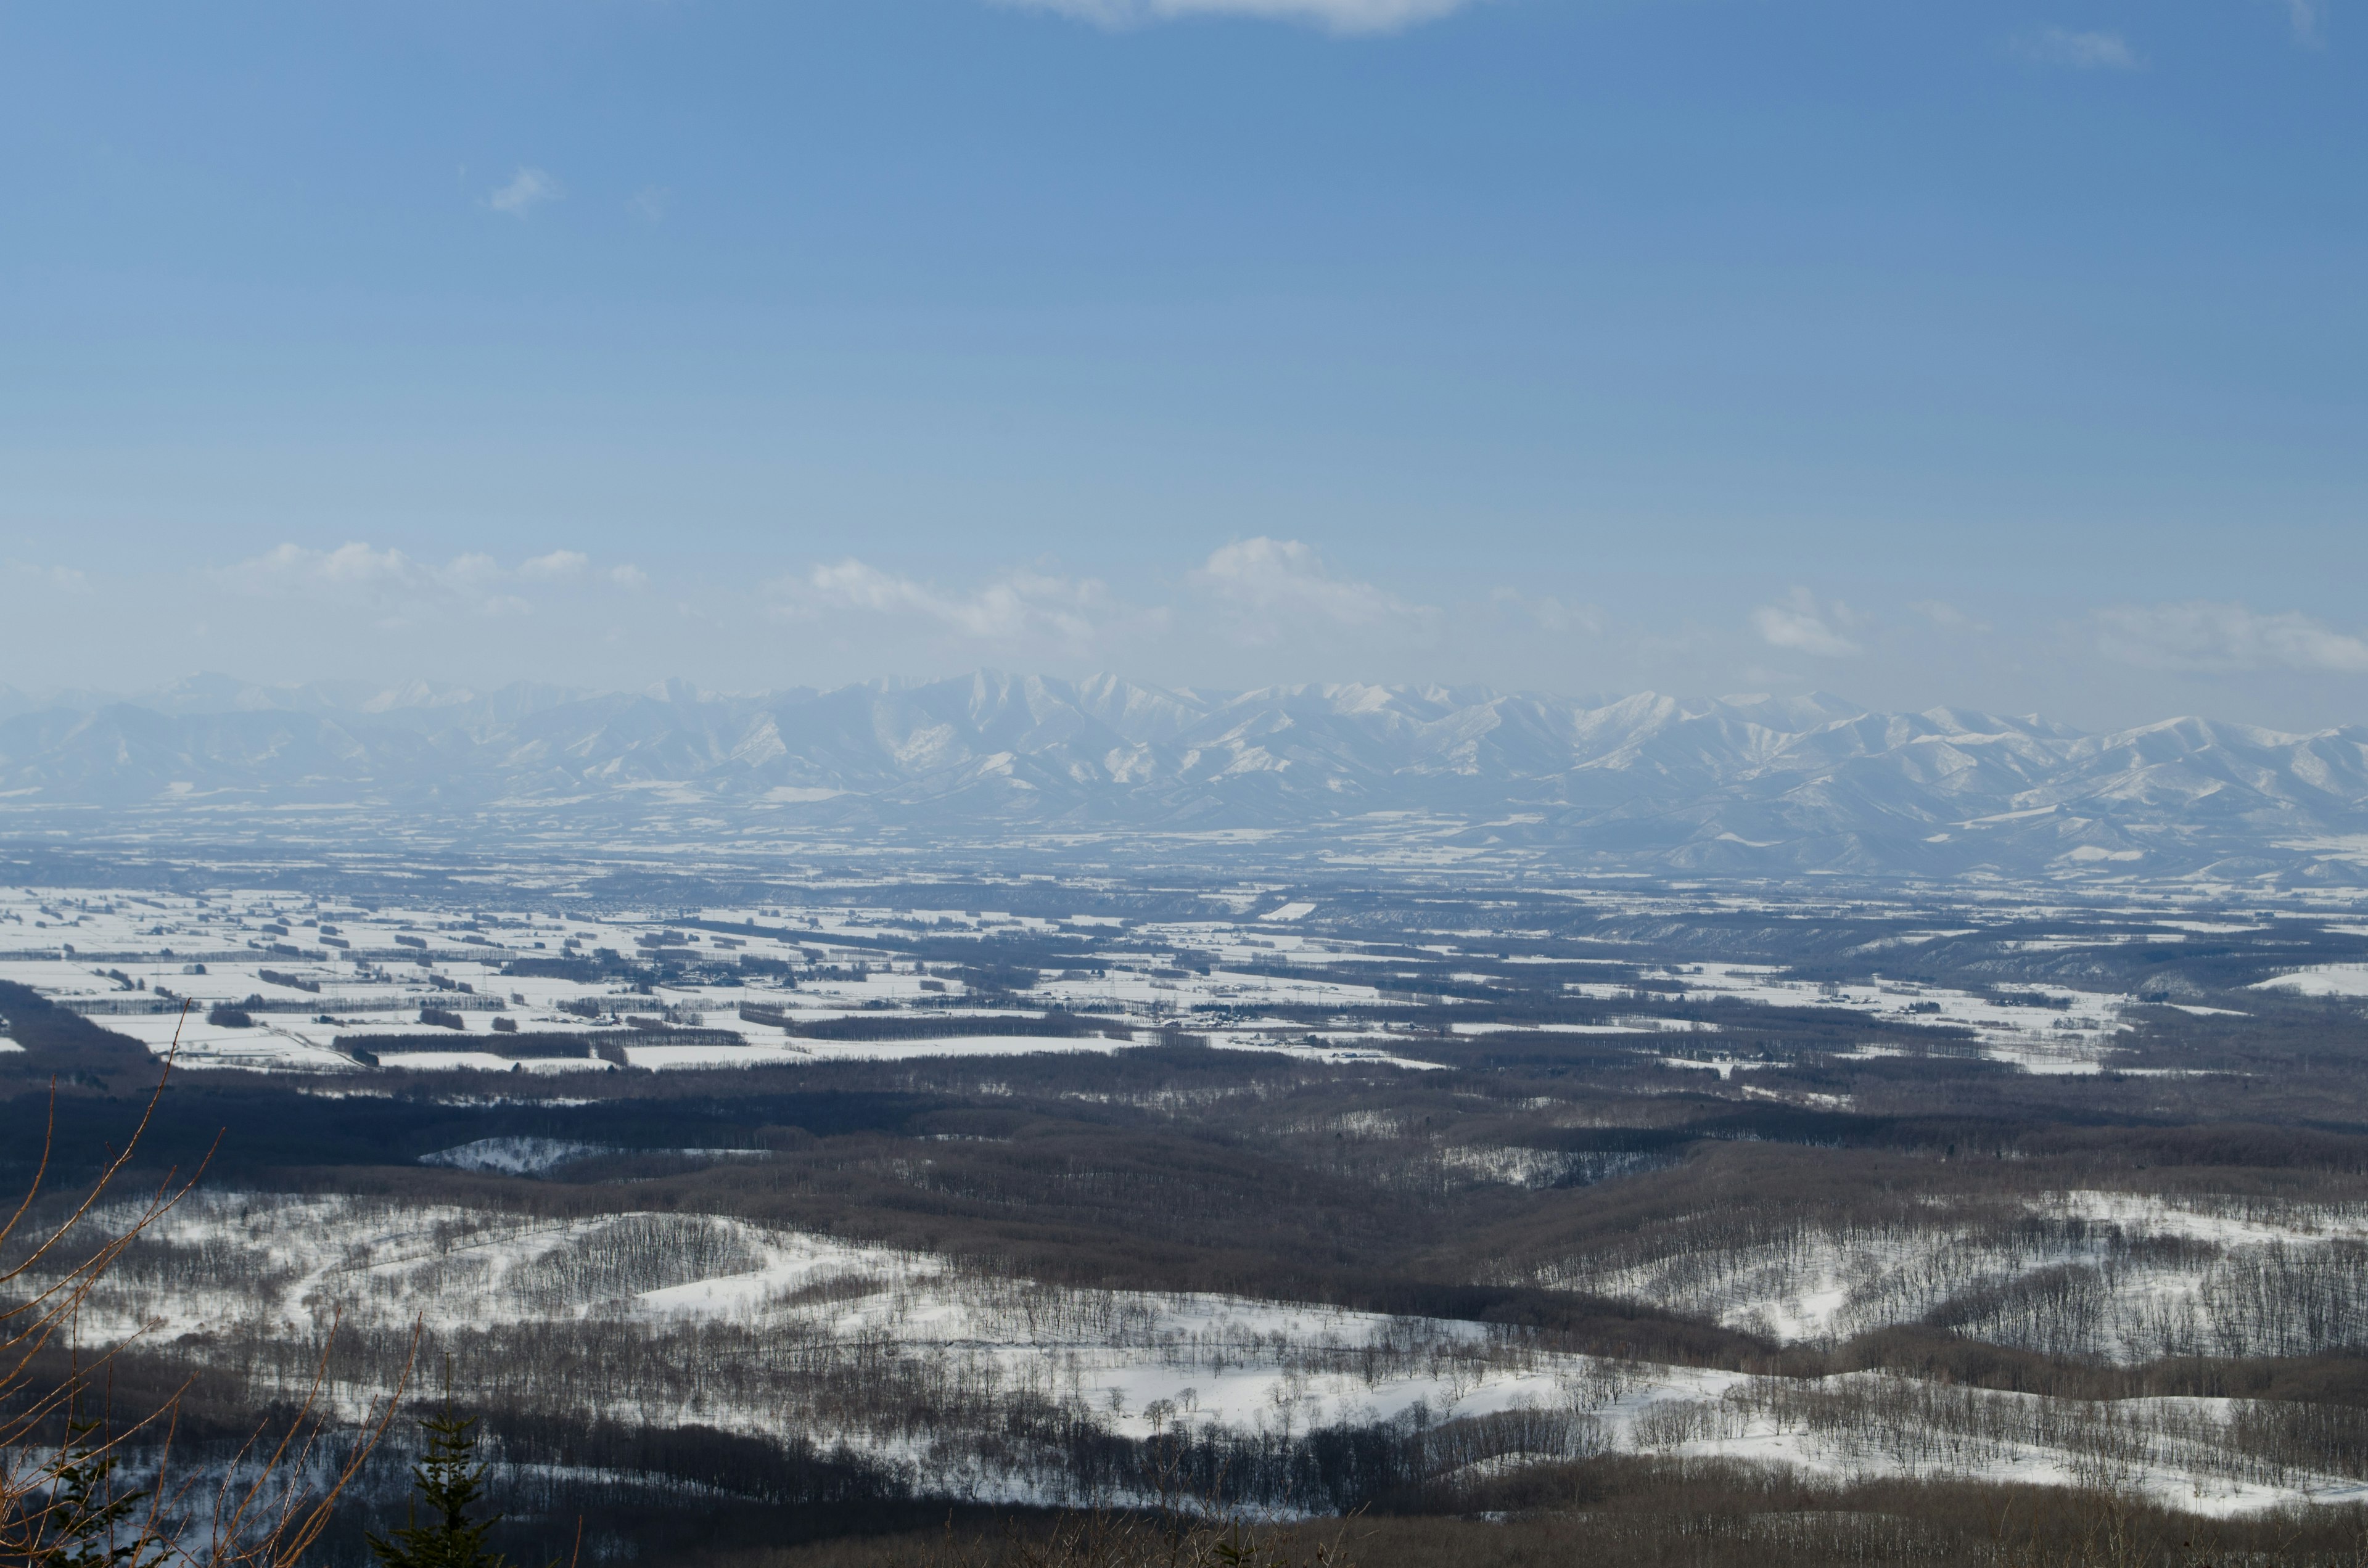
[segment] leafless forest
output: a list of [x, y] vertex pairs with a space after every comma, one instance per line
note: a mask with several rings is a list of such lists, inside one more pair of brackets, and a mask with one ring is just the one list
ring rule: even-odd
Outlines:
[[[1306, 927], [1338, 946], [1262, 958], [1276, 986], [1340, 971], [1353, 944], [1389, 971], [1369, 999], [1087, 1009], [1031, 994], [1061, 975], [1258, 973], [1190, 943], [1011, 937], [959, 951], [883, 917], [862, 962], [931, 981], [930, 1012], [858, 1011], [807, 1037], [869, 1048], [1033, 1028], [1094, 1048], [812, 1061], [705, 1070], [557, 1073], [176, 1074], [138, 1149], [147, 1179], [209, 1161], [199, 1188], [122, 1250], [81, 1309], [74, 1355], [114, 1345], [108, 1399], [124, 1413], [178, 1399], [170, 1466], [218, 1469], [315, 1387], [350, 1425], [415, 1365], [484, 1425], [507, 1537], [520, 1554], [559, 1552], [580, 1517], [593, 1559], [791, 1565], [1039, 1560], [1077, 1520], [1156, 1518], [1164, 1506], [1258, 1521], [1265, 1549], [1361, 1563], [2358, 1562], [2368, 1495], [2368, 1013], [2355, 997], [2272, 983], [2359, 962], [2368, 942], [2333, 917], [2093, 907], [1713, 906], [1676, 895], [1626, 907], [1338, 890]], [[74, 1177], [123, 1136], [158, 1067], [153, 1052], [24, 986], [0, 993], [19, 1051], [0, 1056], [12, 1130], [35, 1127], [54, 1080], [62, 1161], [34, 1217], [59, 1219]], [[317, 1550], [342, 1562], [399, 1507], [408, 1434], [398, 1425]], [[735, 955], [616, 959], [620, 986], [715, 985]], [[1149, 926], [1157, 897], [1107, 888], [1031, 893]], [[986, 902], [974, 887], [911, 893], [916, 909]], [[815, 983], [858, 960], [816, 937]], [[28, 1181], [33, 1139], [11, 1138], [6, 1174]], [[801, 1029], [780, 1003], [751, 1003], [765, 1028]], [[69, 1252], [18, 1278], [22, 1293], [70, 1265]], [[710, 890], [666, 888], [675, 905], [724, 903]]]

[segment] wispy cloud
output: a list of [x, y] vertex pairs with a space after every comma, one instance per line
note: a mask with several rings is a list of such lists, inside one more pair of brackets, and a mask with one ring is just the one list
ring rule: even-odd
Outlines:
[[1598, 637], [1605, 631], [1605, 618], [1600, 607], [1587, 604], [1570, 605], [1553, 596], [1531, 595], [1511, 587], [1500, 586], [1491, 592], [1488, 602], [1494, 608], [1529, 621], [1541, 631], [1555, 634], [1575, 632]]
[[18, 589], [45, 590], [54, 593], [79, 593], [87, 591], [89, 585], [86, 575], [81, 569], [61, 565], [41, 565], [12, 560], [0, 564], [0, 577]]
[[643, 186], [629, 198], [625, 205], [630, 215], [643, 222], [655, 223], [664, 220], [670, 205], [670, 193], [666, 188], [655, 186]]
[[1994, 630], [1989, 624], [1946, 602], [1935, 599], [1914, 601], [1907, 607], [1938, 629], [1953, 633], [1985, 634]]
[[1438, 615], [1434, 609], [1408, 603], [1373, 584], [1332, 576], [1316, 550], [1304, 542], [1259, 536], [1221, 546], [1190, 576], [1191, 583], [1213, 599], [1235, 633], [1254, 642], [1273, 641], [1312, 622], [1337, 628], [1369, 628], [1393, 622], [1425, 626]]
[[520, 574], [527, 577], [552, 580], [566, 580], [581, 577], [589, 567], [589, 558], [581, 552], [562, 549], [525, 561], [519, 567]]
[[455, 557], [442, 571], [441, 575], [450, 585], [466, 591], [484, 588], [501, 579], [505, 574], [502, 567], [492, 556], [478, 552], [468, 552]]
[[418, 560], [399, 550], [353, 540], [331, 550], [319, 550], [288, 542], [235, 565], [212, 569], [208, 574], [224, 589], [257, 597], [292, 598], [363, 607], [383, 626], [407, 625], [456, 612], [508, 617], [531, 613], [535, 604], [515, 590], [529, 584], [552, 587], [581, 582], [590, 570], [590, 558], [580, 551], [559, 549], [509, 567], [483, 552], [464, 552], [440, 564]]
[[393, 549], [380, 550], [355, 540], [325, 552], [288, 542], [226, 571], [240, 585], [266, 591], [311, 586], [369, 589], [422, 585], [433, 581], [434, 571]]
[[2325, 47], [2325, 7], [2322, 0], [2282, 0], [2293, 35], [2297, 42], [2306, 47], [2317, 49]]
[[1105, 642], [1129, 613], [1099, 582], [1021, 570], [1008, 571], [973, 589], [951, 590], [848, 558], [778, 584], [776, 613], [785, 619], [803, 619], [824, 610], [917, 619], [970, 642], [997, 645], [1048, 642], [1072, 651], [1088, 651]]
[[495, 210], [517, 217], [523, 217], [537, 207], [559, 199], [564, 193], [558, 182], [544, 170], [521, 165], [509, 182], [489, 193], [485, 204]]
[[2018, 40], [2018, 51], [2026, 58], [2039, 63], [2078, 70], [2137, 71], [2145, 64], [2123, 36], [2117, 32], [2100, 30], [2075, 30], [2050, 26]]
[[2368, 640], [2331, 629], [2299, 611], [2260, 613], [2237, 602], [2192, 601], [2174, 604], [2113, 607], [2096, 614], [2099, 649], [2109, 658], [2146, 668], [2203, 673], [2237, 673], [2266, 670], [2351, 674], [2368, 673]]
[[1856, 618], [1847, 606], [1837, 601], [1822, 606], [1806, 588], [1795, 588], [1784, 602], [1758, 608], [1748, 617], [1751, 627], [1765, 642], [1773, 647], [1828, 658], [1853, 657], [1864, 650], [1838, 629], [1850, 627]]
[[1105, 27], [1121, 28], [1192, 17], [1221, 17], [1287, 21], [1314, 26], [1339, 34], [1383, 34], [1445, 17], [1467, 7], [1474, 0], [1000, 0], [1007, 5], [1058, 13]]
[[[1185, 575], [1178, 593], [1161, 603], [1121, 598], [1101, 581], [1030, 568], [1006, 568], [964, 583], [923, 579], [850, 557], [812, 566], [768, 585], [770, 613], [778, 619], [835, 629], [858, 641], [880, 635], [860, 630], [860, 622], [904, 623], [931, 640], [1008, 653], [1030, 648], [1063, 657], [1096, 657], [1160, 646], [1205, 645], [1213, 640], [1268, 653], [1292, 643], [1396, 645], [1429, 637], [1440, 612], [1403, 599], [1372, 584], [1333, 574], [1312, 545], [1261, 537], [1222, 545]], [[1566, 625], [1582, 614], [1551, 607]]]

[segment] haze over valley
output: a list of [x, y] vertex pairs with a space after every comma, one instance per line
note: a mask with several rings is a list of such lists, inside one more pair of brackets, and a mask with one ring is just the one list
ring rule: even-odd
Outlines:
[[1222, 693], [984, 674], [952, 680], [729, 697], [673, 683], [643, 693], [598, 694], [555, 688], [267, 687], [209, 677], [125, 699], [0, 697], [0, 820], [103, 835], [393, 837], [396, 830], [478, 844], [597, 829], [620, 845], [671, 843], [702, 831], [741, 846], [858, 846], [867, 834], [975, 847], [1023, 835], [1059, 854], [1149, 834], [1188, 854], [1220, 855], [1230, 845], [1347, 864], [1401, 861], [1754, 877], [1817, 872], [1872, 877], [2354, 886], [2368, 873], [2368, 727], [2295, 734], [2191, 718], [2093, 734], [2032, 716], [1873, 712], [1835, 697], [1585, 699], [1439, 687], [1303, 687]]

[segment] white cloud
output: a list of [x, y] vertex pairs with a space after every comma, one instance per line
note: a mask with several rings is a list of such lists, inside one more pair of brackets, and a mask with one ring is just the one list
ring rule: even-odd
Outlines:
[[443, 569], [441, 575], [449, 585], [463, 590], [478, 589], [492, 583], [503, 575], [501, 567], [491, 556], [472, 552], [458, 556]]
[[646, 586], [650, 580], [648, 575], [642, 568], [632, 564], [622, 564], [611, 569], [608, 574], [610, 581], [618, 586], [632, 590], [637, 590]]
[[777, 585], [785, 598], [776, 613], [796, 619], [824, 609], [913, 618], [933, 623], [968, 641], [998, 644], [1046, 641], [1080, 650], [1101, 643], [1131, 612], [1114, 601], [1101, 583], [1025, 571], [1008, 571], [973, 590], [952, 592], [851, 559], [817, 566], [801, 577]]
[[580, 577], [589, 566], [589, 558], [581, 552], [561, 549], [541, 556], [529, 559], [521, 563], [519, 570], [522, 576], [552, 580], [564, 580]]
[[1590, 636], [1600, 636], [1605, 629], [1605, 619], [1600, 608], [1591, 605], [1567, 605], [1554, 596], [1530, 596], [1511, 587], [1499, 586], [1490, 593], [1491, 605], [1525, 618], [1542, 631], [1554, 634], [1576, 632]]
[[664, 220], [670, 203], [670, 193], [666, 188], [655, 186], [645, 186], [637, 190], [625, 204], [629, 214], [642, 221], [655, 223]]
[[2259, 613], [2238, 603], [2194, 601], [2175, 604], [2114, 607], [2097, 613], [2099, 647], [2108, 657], [2142, 667], [2205, 673], [2234, 673], [2271, 669], [2350, 674], [2368, 673], [2368, 640], [2333, 630], [2300, 612]]
[[285, 542], [260, 556], [209, 574], [234, 591], [257, 597], [339, 605], [347, 614], [366, 610], [381, 629], [403, 627], [461, 606], [466, 569], [452, 576], [393, 549], [380, 550], [355, 540], [325, 552]]
[[87, 591], [88, 584], [85, 574], [79, 569], [60, 565], [42, 566], [11, 560], [6, 563], [5, 575], [15, 584], [58, 592], [77, 593]]
[[2078, 70], [2137, 71], [2145, 64], [2121, 33], [2099, 30], [2078, 31], [2051, 26], [2019, 40], [2018, 49], [2025, 57], [2036, 62]]
[[1411, 605], [1374, 585], [1331, 576], [1315, 548], [1298, 540], [1280, 540], [1261, 536], [1220, 546], [1191, 576], [1191, 583], [1217, 599], [1238, 631], [1256, 641], [1269, 641], [1298, 625], [1322, 621], [1337, 627], [1369, 627], [1389, 622], [1428, 623], [1437, 613], [1426, 607]]
[[1836, 627], [1849, 627], [1855, 619], [1848, 608], [1838, 601], [1822, 608], [1806, 588], [1796, 588], [1784, 603], [1760, 607], [1750, 613], [1749, 623], [1769, 645], [1819, 657], [1837, 658], [1856, 656], [1864, 651]]
[[393, 549], [379, 550], [356, 540], [324, 552], [285, 542], [258, 557], [226, 570], [226, 574], [239, 585], [262, 593], [310, 587], [379, 591], [432, 585], [435, 572]]
[[2324, 23], [2325, 11], [2322, 0], [2283, 0], [2293, 35], [2298, 43], [2314, 49], [2325, 47]]
[[[1440, 612], [1406, 602], [1374, 585], [1333, 576], [1313, 548], [1300, 541], [1256, 538], [1223, 545], [1188, 575], [1189, 597], [1168, 605], [1121, 600], [1102, 582], [1029, 568], [1008, 569], [953, 583], [914, 577], [852, 557], [814, 566], [769, 585], [772, 614], [779, 619], [853, 631], [850, 619], [906, 623], [922, 635], [1001, 650], [1030, 647], [1066, 655], [1102, 655], [1159, 645], [1171, 635], [1191, 632], [1194, 644], [1205, 646], [1212, 633], [1242, 648], [1267, 649], [1305, 638], [1328, 648], [1357, 632], [1394, 646], [1428, 639]], [[1530, 608], [1577, 625], [1587, 613], [1548, 604]]]
[[561, 198], [563, 192], [557, 181], [546, 172], [538, 168], [521, 166], [509, 182], [487, 195], [486, 204], [494, 210], [512, 216], [522, 217], [538, 206]]
[[1003, 4], [1051, 11], [1105, 27], [1121, 28], [1196, 17], [1239, 17], [1287, 21], [1313, 25], [1338, 34], [1374, 34], [1390, 32], [1445, 17], [1468, 6], [1474, 0], [1002, 0]]
[[1930, 599], [1912, 602], [1908, 607], [1940, 630], [1960, 633], [1986, 634], [1994, 629], [1989, 624], [1944, 601]]
[[381, 549], [356, 540], [324, 551], [286, 542], [253, 559], [208, 574], [232, 590], [256, 596], [367, 606], [381, 617], [381, 625], [409, 624], [455, 611], [509, 617], [532, 613], [533, 605], [505, 587], [520, 580], [557, 582], [579, 577], [588, 566], [587, 556], [562, 549], [507, 568], [491, 555], [466, 551], [439, 565], [418, 561], [393, 548]]

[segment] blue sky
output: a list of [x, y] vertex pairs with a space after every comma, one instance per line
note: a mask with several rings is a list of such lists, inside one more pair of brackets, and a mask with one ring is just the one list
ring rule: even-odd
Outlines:
[[2368, 721], [2368, 85], [2357, 14], [2337, 0], [1887, 4], [1717, 0], [793, 0], [34, 6], [0, 4], [0, 684], [133, 686], [206, 667], [262, 678], [692, 680], [734, 689], [995, 666], [1202, 685], [1369, 677], [1615, 692], [1827, 688], [1885, 706], [1974, 705], [2117, 723], [2193, 710], [2295, 727]]

